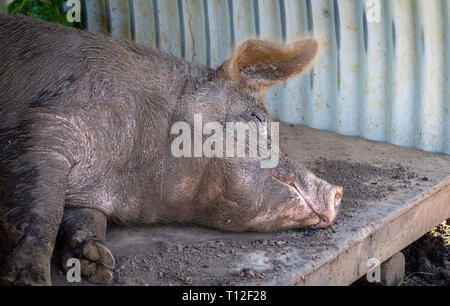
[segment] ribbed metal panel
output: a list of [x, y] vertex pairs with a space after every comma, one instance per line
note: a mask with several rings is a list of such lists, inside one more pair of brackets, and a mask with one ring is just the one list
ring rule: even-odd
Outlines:
[[5, 0], [0, 0], [0, 13], [4, 13], [6, 12], [6, 8], [7, 4], [11, 1]]
[[[273, 89], [268, 94], [266, 104], [273, 117], [278, 120], [375, 140], [436, 152], [450, 153], [450, 24], [450, 0], [207, 0], [83, 0], [83, 5], [86, 9], [83, 15], [88, 31], [106, 33], [164, 49], [175, 55], [213, 67], [219, 66], [228, 56], [233, 46], [249, 38], [258, 37], [293, 42], [309, 33], [324, 38], [326, 43], [323, 55], [310, 74]], [[370, 4], [378, 4], [381, 10], [379, 22], [372, 22]], [[5, 0], [0, 0], [0, 11], [4, 8]]]

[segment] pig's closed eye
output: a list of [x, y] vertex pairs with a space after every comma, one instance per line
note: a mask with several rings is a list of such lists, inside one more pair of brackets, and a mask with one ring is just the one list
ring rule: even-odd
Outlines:
[[255, 111], [251, 111], [251, 117], [254, 119], [259, 121], [260, 122], [264, 122], [266, 121], [264, 117], [265, 116], [262, 116], [259, 112]]

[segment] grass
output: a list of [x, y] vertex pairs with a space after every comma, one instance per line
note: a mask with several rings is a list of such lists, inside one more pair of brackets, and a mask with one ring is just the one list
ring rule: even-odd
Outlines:
[[402, 286], [406, 280], [407, 280], [413, 276], [418, 274], [422, 275], [426, 275], [433, 276], [433, 274], [424, 272], [414, 272], [412, 273], [411, 273], [405, 276], [397, 285], [398, 286]]

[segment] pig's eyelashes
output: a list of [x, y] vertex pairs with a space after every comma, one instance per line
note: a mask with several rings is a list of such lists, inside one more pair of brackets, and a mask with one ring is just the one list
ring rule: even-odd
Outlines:
[[266, 121], [264, 117], [259, 113], [255, 111], [251, 111], [251, 117], [259, 121], [260, 122], [264, 122]]

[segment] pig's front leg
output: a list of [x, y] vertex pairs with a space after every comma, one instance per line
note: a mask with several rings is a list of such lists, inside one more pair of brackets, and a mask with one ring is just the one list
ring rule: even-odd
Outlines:
[[71, 258], [80, 259], [81, 273], [89, 282], [107, 284], [111, 282], [113, 278], [112, 270], [116, 264], [113, 255], [105, 245], [105, 237], [107, 225], [107, 218], [103, 213], [95, 209], [87, 208], [65, 208], [63, 219], [61, 223], [60, 236], [63, 242], [63, 249], [61, 253], [61, 260], [62, 270], [67, 271], [72, 266], [67, 266], [67, 261]]
[[58, 154], [49, 152], [42, 148], [35, 148], [31, 147], [26, 151], [14, 150], [14, 145], [20, 142], [21, 137], [11, 137], [10, 146], [3, 149], [5, 153], [0, 161], [0, 171], [3, 191], [0, 192], [0, 224], [6, 237], [0, 237], [6, 245], [5, 256], [0, 264], [0, 283], [6, 285], [51, 285], [50, 270], [50, 262], [54, 247], [56, 237], [63, 213], [67, 175], [70, 167], [67, 161]]

